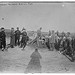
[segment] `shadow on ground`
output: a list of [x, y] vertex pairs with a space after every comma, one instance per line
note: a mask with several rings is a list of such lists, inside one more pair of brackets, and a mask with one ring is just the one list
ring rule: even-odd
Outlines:
[[31, 59], [26, 69], [25, 73], [41, 73], [41, 67], [42, 69], [40, 62], [41, 56], [39, 52], [37, 51], [39, 50], [35, 50], [31, 55], [31, 57], [30, 55]]

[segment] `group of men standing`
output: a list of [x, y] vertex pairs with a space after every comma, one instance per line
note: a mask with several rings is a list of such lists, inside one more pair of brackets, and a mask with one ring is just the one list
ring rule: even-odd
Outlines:
[[47, 46], [49, 50], [55, 50], [59, 51], [59, 52], [64, 54], [67, 55], [72, 58], [72, 61], [74, 61], [75, 49], [75, 37], [70, 34], [69, 32], [67, 33], [62, 33], [60, 36], [59, 33], [54, 33], [54, 31], [52, 31], [52, 34], [48, 36], [48, 38], [46, 42], [46, 46]]
[[[10, 38], [10, 47], [13, 48], [18, 45], [18, 47], [19, 45], [21, 49], [22, 47], [25, 48], [26, 44], [29, 39], [29, 37], [28, 36], [25, 28], [23, 28], [21, 32], [19, 29], [19, 28], [18, 26], [16, 32], [13, 27], [12, 29], [11, 27]], [[3, 52], [6, 48], [6, 36], [5, 29], [2, 27], [0, 30], [0, 50], [1, 48]]]
[[20, 46], [21, 49], [23, 47], [24, 49], [26, 45], [28, 40], [29, 40], [29, 37], [28, 36], [25, 28], [23, 28], [21, 32], [19, 29], [19, 28], [18, 26], [16, 31], [14, 31], [14, 28], [11, 28], [11, 32], [10, 37], [11, 41], [10, 39], [10, 44], [11, 48], [15, 48], [13, 47], [18, 45], [19, 46]]
[[[61, 47], [63, 49], [60, 51], [64, 50], [62, 51], [67, 50], [69, 52], [73, 52], [74, 54], [75, 50], [75, 37], [71, 37], [70, 34], [71, 33], [64, 34], [66, 33], [62, 33], [62, 35], [59, 35], [59, 33], [55, 33], [52, 29], [52, 31], [49, 31], [49, 35], [48, 36], [44, 36], [44, 39], [41, 32], [41, 30], [43, 28], [41, 28], [37, 30], [37, 37], [36, 35], [37, 41], [36, 39], [37, 43], [37, 44], [39, 48], [39, 40], [41, 40], [42, 39], [45, 43], [49, 50], [58, 50], [59, 51]], [[13, 27], [12, 29], [11, 27], [10, 38], [10, 47], [13, 48], [18, 45], [20, 48], [25, 48], [26, 44], [27, 46], [27, 40], [28, 42], [29, 38], [28, 36], [25, 28], [23, 28], [21, 32], [19, 29], [19, 28], [18, 26], [16, 32]], [[5, 30], [6, 29], [2, 28], [0, 30], [0, 50], [1, 48], [3, 52], [4, 51], [6, 47], [6, 35]]]
[[59, 33], [58, 31], [56, 32], [53, 30], [48, 32], [50, 33], [46, 36], [43, 36], [41, 33], [41, 27], [37, 32], [37, 36], [38, 34], [37, 39], [37, 44], [39, 47], [39, 40], [43, 41], [41, 40], [45, 41], [41, 44], [46, 43], [44, 44], [48, 47], [49, 51], [53, 51], [54, 50], [58, 51], [62, 53], [64, 53], [73, 59], [71, 60], [74, 61], [75, 49], [75, 36], [70, 34], [70, 32], [64, 33], [65, 32]]
[[18, 27], [17, 28], [16, 32], [15, 30], [14, 32], [14, 28], [11, 28], [10, 39], [10, 43], [12, 49], [13, 47], [18, 45], [19, 47], [20, 43], [20, 37], [21, 33]]

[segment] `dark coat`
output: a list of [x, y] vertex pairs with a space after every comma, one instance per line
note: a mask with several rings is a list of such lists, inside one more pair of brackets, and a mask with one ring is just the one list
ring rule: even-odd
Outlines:
[[21, 32], [18, 30], [16, 30], [15, 33], [15, 38], [19, 38], [20, 39]]
[[71, 44], [73, 49], [75, 50], [75, 38], [71, 40]]
[[14, 46], [15, 44], [15, 33], [11, 31], [10, 38], [10, 45]]
[[23, 32], [22, 35], [21, 43], [24, 43], [28, 41], [29, 40], [26, 32]]
[[4, 31], [0, 32], [0, 38], [1, 38], [3, 42], [6, 41], [6, 35]]
[[2, 48], [2, 44], [5, 49], [6, 45], [6, 35], [4, 31], [0, 32], [0, 48]]

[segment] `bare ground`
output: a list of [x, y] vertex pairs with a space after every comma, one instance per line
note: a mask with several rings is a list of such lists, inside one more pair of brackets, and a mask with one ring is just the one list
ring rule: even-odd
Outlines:
[[[8, 50], [9, 51], [3, 51], [5, 52], [0, 51], [0, 72], [3, 73], [24, 73], [29, 62], [31, 58], [30, 59], [30, 55], [34, 52], [34, 48], [29, 46], [26, 46], [25, 50], [23, 50], [17, 46], [17, 47], [11, 49], [10, 47]], [[42, 48], [44, 49], [39, 49], [39, 53], [41, 54], [42, 58], [40, 61], [41, 65], [41, 69], [42, 71], [40, 72], [44, 73], [48, 72], [47, 73], [51, 72], [49, 73], [54, 72], [56, 73], [57, 71], [57, 73], [64, 72], [75, 72], [75, 62], [70, 62], [66, 57], [61, 54], [60, 54], [56, 51], [48, 51], [48, 49]]]
[[[28, 65], [31, 59], [30, 57], [31, 55], [34, 51], [35, 50], [33, 46], [26, 46], [25, 50], [23, 50], [17, 46], [18, 47], [13, 48], [9, 48], [8, 51], [4, 51], [3, 53], [0, 49], [0, 73], [24, 73], [25, 72]], [[49, 50], [45, 48], [41, 48], [40, 50], [39, 48], [39, 52], [42, 57], [41, 61], [40, 59], [41, 71], [43, 73], [74, 73], [75, 71], [75, 62], [68, 61], [70, 60], [68, 59], [64, 56], [65, 55], [60, 54], [56, 51], [47, 51]], [[7, 41], [8, 44], [10, 42], [8, 38]]]

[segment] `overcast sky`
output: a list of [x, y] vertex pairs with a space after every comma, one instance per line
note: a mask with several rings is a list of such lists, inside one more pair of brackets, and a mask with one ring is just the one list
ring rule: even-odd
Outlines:
[[5, 6], [0, 5], [0, 27], [4, 27], [8, 29], [9, 28], [14, 27], [16, 30], [16, 27], [20, 27], [21, 30], [24, 26], [27, 30], [36, 30], [41, 27], [42, 27], [43, 30], [42, 31], [54, 30], [57, 31], [55, 30], [62, 31], [66, 31], [75, 32], [75, 3], [42, 3], [38, 4], [40, 3], [35, 3], [34, 5], [34, 3], [31, 5], [26, 5], [28, 4], [24, 5], [3, 5]]

